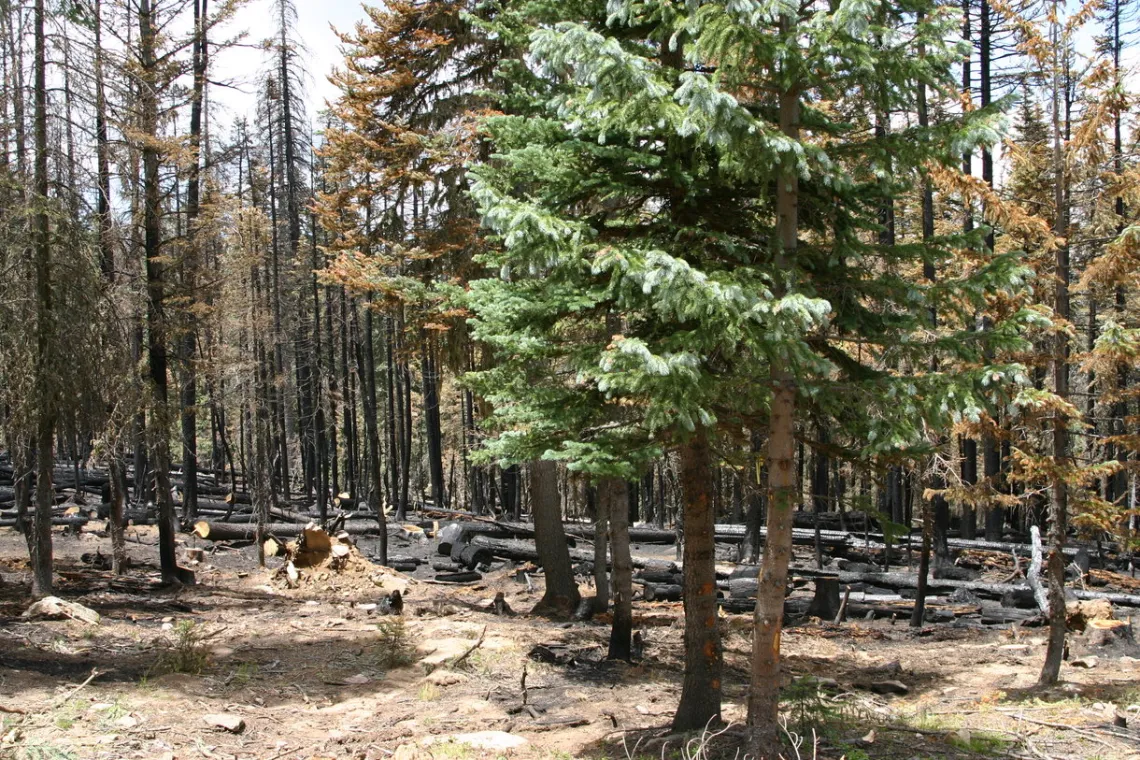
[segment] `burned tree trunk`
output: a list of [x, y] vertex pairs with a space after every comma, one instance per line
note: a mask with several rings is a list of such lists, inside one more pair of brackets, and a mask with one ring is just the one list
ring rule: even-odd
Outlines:
[[632, 629], [632, 560], [630, 552], [628, 494], [627, 482], [617, 478], [605, 478], [598, 484], [598, 502], [607, 502], [604, 511], [609, 517], [609, 534], [613, 567], [612, 580], [612, 595], [614, 606], [613, 620], [607, 658], [630, 661], [631, 657]]
[[562, 618], [568, 617], [575, 612], [580, 601], [580, 596], [571, 565], [567, 541], [562, 522], [561, 509], [557, 485], [557, 468], [553, 461], [537, 460], [530, 465], [532, 509], [534, 518], [536, 546], [545, 577], [544, 595], [534, 609], [533, 614]]
[[681, 447], [680, 454], [685, 532], [684, 555], [685, 670], [681, 698], [671, 726], [677, 731], [701, 730], [720, 717], [722, 657], [720, 637], [717, 625], [717, 604], [715, 570], [714, 514], [709, 493], [711, 478], [710, 450], [706, 431], [702, 428], [697, 430], [692, 439]]
[[34, 131], [35, 153], [34, 181], [37, 198], [33, 227], [36, 302], [36, 371], [38, 379], [36, 500], [32, 534], [28, 537], [31, 550], [32, 596], [41, 597], [52, 594], [52, 573], [53, 557], [51, 525], [54, 496], [52, 485], [54, 458], [54, 431], [56, 422], [55, 383], [50, 377], [57, 369], [50, 366], [53, 337], [51, 240], [47, 206], [48, 198], [47, 112], [45, 19], [44, 0], [36, 0], [34, 7], [35, 69], [35, 104]]

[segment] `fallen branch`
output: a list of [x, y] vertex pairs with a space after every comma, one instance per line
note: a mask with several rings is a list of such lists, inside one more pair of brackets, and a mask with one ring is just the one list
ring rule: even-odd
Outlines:
[[1072, 731], [1092, 740], [1104, 746], [1114, 750], [1118, 748], [1096, 734], [1095, 731], [1085, 727], [1075, 726], [1067, 724], [1044, 721], [1032, 718], [1015, 713], [1010, 713], [1010, 717], [1029, 723], [1055, 729]]
[[456, 668], [462, 664], [473, 652], [481, 646], [484, 640], [487, 629], [486, 624], [482, 630], [479, 637], [475, 643], [468, 649], [451, 663], [451, 668]]
[[81, 690], [85, 687], [101, 673], [98, 670], [93, 668], [90, 676], [65, 696], [62, 700], [58, 702], [56, 706], [60, 707], [76, 695]]

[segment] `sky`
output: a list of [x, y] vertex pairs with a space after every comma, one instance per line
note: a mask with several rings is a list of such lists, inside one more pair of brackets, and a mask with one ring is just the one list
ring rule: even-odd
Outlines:
[[[239, 31], [247, 32], [246, 47], [221, 51], [211, 60], [212, 79], [234, 82], [235, 88], [213, 87], [211, 93], [214, 103], [222, 107], [221, 122], [226, 125], [234, 117], [253, 114], [258, 89], [263, 85], [268, 70], [266, 53], [255, 48], [256, 44], [276, 33], [273, 0], [253, 0], [218, 37], [230, 36]], [[356, 21], [366, 18], [360, 0], [294, 0], [299, 18], [293, 33], [304, 45], [303, 61], [307, 72], [306, 91], [311, 120], [325, 105], [325, 100], [334, 100], [338, 91], [327, 81], [327, 74], [340, 63], [339, 41], [333, 30], [350, 31]], [[369, 4], [378, 5], [382, 0], [369, 0]]]

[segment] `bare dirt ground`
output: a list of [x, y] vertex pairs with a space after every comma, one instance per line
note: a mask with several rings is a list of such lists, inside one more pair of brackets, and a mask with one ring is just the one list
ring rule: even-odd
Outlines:
[[[672, 735], [668, 727], [681, 685], [681, 604], [635, 602], [635, 617], [647, 643], [644, 659], [633, 665], [604, 661], [607, 622], [560, 624], [521, 615], [499, 618], [484, 609], [499, 590], [517, 612], [527, 612], [541, 596], [541, 576], [529, 584], [509, 567], [492, 572], [477, 586], [449, 587], [382, 569], [361, 559], [343, 572], [304, 571], [300, 588], [291, 589], [270, 569], [257, 569], [252, 548], [216, 550], [190, 536], [179, 540], [208, 550], [194, 588], [157, 589], [154, 528], [131, 529], [132, 574], [119, 579], [80, 561], [81, 555], [109, 547], [95, 532], [56, 538], [58, 595], [100, 612], [101, 624], [22, 619], [29, 602], [23, 537], [0, 528], [0, 759], [191, 758], [461, 760], [465, 758], [656, 758], [737, 757], [748, 675], [750, 616], [725, 615], [725, 732], [713, 739]], [[882, 622], [792, 626], [784, 635], [790, 732], [807, 737], [787, 758], [1088, 758], [1140, 760], [1140, 659], [1105, 655], [1090, 670], [1064, 665], [1065, 685], [1047, 693], [1033, 687], [1045, 650], [1041, 628], [1012, 632], [940, 625], [917, 630]], [[368, 607], [396, 588], [407, 594], [402, 624]], [[883, 678], [906, 684], [906, 695], [876, 695], [859, 686]], [[527, 655], [541, 643], [559, 662], [543, 662]], [[212, 725], [218, 714], [242, 721], [239, 731]], [[806, 675], [827, 680], [823, 692]]]

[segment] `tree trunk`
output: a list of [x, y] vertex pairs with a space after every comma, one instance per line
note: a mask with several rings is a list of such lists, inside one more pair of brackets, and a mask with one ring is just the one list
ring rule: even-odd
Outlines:
[[365, 318], [367, 323], [363, 354], [358, 347], [357, 354], [358, 374], [363, 380], [367, 379], [367, 388], [362, 389], [367, 443], [367, 458], [371, 468], [372, 487], [369, 491], [369, 506], [374, 510], [379, 526], [379, 542], [378, 551], [380, 564], [386, 565], [388, 561], [387, 552], [387, 533], [386, 518], [381, 498], [383, 479], [381, 464], [382, 454], [381, 450], [377, 410], [377, 396], [375, 390], [375, 363], [373, 346], [372, 314], [370, 308], [366, 313]]
[[519, 473], [517, 465], [511, 465], [501, 469], [500, 483], [502, 512], [517, 521], [521, 518], [518, 488]]
[[444, 481], [441, 422], [440, 415], [437, 373], [433, 342], [425, 330], [423, 334], [422, 345], [421, 372], [426, 443], [433, 503], [436, 509], [446, 509], [448, 505]]
[[608, 550], [609, 528], [609, 516], [607, 511], [610, 505], [609, 500], [603, 498], [594, 486], [587, 486], [587, 504], [592, 503], [595, 517], [594, 540], [594, 556], [593, 569], [596, 592], [593, 602], [593, 614], [601, 614], [607, 611], [609, 606], [609, 577], [607, 571], [607, 567], [609, 563]]
[[[780, 643], [785, 592], [792, 545], [792, 508], [797, 496], [794, 431], [797, 396], [794, 378], [785, 369], [773, 369], [772, 379], [768, 465], [769, 486], [768, 531], [759, 579], [758, 598], [754, 614], [752, 664], [747, 720], [750, 729], [748, 748], [757, 760], [776, 760], [780, 749], [779, 699], [780, 677]], [[798, 239], [798, 174], [788, 172], [777, 181], [776, 206], [780, 247], [777, 257], [777, 265], [784, 269], [796, 252]], [[799, 140], [800, 104], [798, 91], [789, 83], [779, 96], [779, 120], [782, 133], [792, 140]], [[792, 33], [790, 21], [785, 17], [780, 24], [785, 32]], [[782, 368], [781, 362], [773, 362], [773, 368]]]
[[[1064, 549], [1067, 527], [1068, 485], [1064, 472], [1069, 465], [1068, 419], [1058, 411], [1054, 413], [1052, 437], [1052, 468], [1049, 536], [1050, 550], [1047, 567], [1049, 594], [1049, 632], [1046, 656], [1038, 682], [1040, 686], [1052, 685], [1058, 682], [1065, 643], [1066, 617], [1064, 590]], [[1063, 241], [1056, 246], [1054, 309], [1056, 315], [1066, 321], [1069, 317], [1069, 250], [1066, 240], [1068, 233], [1068, 215], [1066, 185], [1067, 178], [1062, 144], [1061, 103], [1063, 85], [1060, 56], [1068, 52], [1061, 50], [1060, 22], [1056, 17], [1052, 23], [1053, 63], [1052, 84], [1053, 155], [1055, 216], [1054, 234]], [[1069, 394], [1068, 353], [1068, 336], [1059, 330], [1054, 339], [1052, 362], [1054, 392], [1062, 401], [1067, 401]], [[1059, 13], [1058, 0], [1053, 1], [1053, 13]]]
[[576, 611], [580, 601], [580, 595], [571, 565], [567, 541], [563, 526], [557, 483], [557, 467], [553, 461], [537, 460], [530, 465], [531, 492], [536, 546], [545, 577], [545, 588], [543, 597], [531, 613], [558, 618], [568, 618]]
[[[830, 478], [829, 473], [830, 468], [828, 455], [821, 448], [817, 448], [814, 454], [813, 468], [811, 481], [813, 508], [816, 517], [815, 522], [815, 552], [817, 567], [822, 570], [823, 565], [822, 550], [820, 536], [820, 516], [828, 511]], [[819, 444], [824, 445], [828, 443], [828, 429], [821, 423], [818, 428]]]
[[[401, 381], [402, 395], [401, 399], [403, 424], [400, 446], [402, 480], [397, 511], [398, 519], [405, 520], [407, 513], [411, 480], [411, 466], [413, 435], [411, 392], [411, 373], [406, 360], [402, 357], [396, 368]], [[401, 312], [399, 323], [398, 337], [403, 337], [405, 329], [405, 321]], [[401, 348], [404, 341], [400, 340]]]
[[109, 456], [109, 479], [111, 501], [109, 512], [109, 528], [112, 550], [112, 572], [116, 575], [126, 574], [129, 562], [126, 550], [123, 520], [126, 485], [122, 452], [117, 444]]
[[149, 374], [153, 392], [152, 417], [149, 426], [151, 459], [155, 485], [155, 498], [159, 508], [159, 551], [163, 583], [177, 582], [180, 575], [175, 556], [175, 517], [169, 483], [169, 445], [165, 420], [168, 414], [167, 333], [164, 301], [166, 297], [165, 266], [162, 257], [162, 231], [161, 227], [162, 195], [159, 160], [157, 80], [159, 76], [155, 45], [155, 27], [150, 0], [140, 0], [138, 7], [140, 65], [142, 72], [141, 102], [143, 145], [144, 246], [148, 303], [148, 352]]
[[196, 268], [201, 255], [198, 228], [201, 189], [200, 174], [201, 157], [202, 115], [205, 96], [208, 54], [208, 40], [206, 36], [206, 20], [208, 0], [194, 0], [195, 40], [193, 46], [193, 87], [191, 99], [190, 130], [189, 138], [191, 163], [188, 171], [186, 216], [189, 244], [183, 263], [183, 287], [192, 307], [185, 311], [186, 324], [180, 343], [180, 359], [182, 375], [181, 393], [181, 418], [183, 481], [183, 519], [193, 520], [197, 513], [197, 381], [195, 361], [197, 338], [197, 324], [192, 306], [196, 296]]
[[356, 455], [356, 439], [354, 425], [356, 410], [355, 397], [351, 374], [349, 370], [349, 325], [347, 317], [347, 296], [345, 288], [341, 287], [338, 294], [340, 345], [339, 363], [341, 392], [345, 401], [343, 411], [344, 465], [344, 488], [353, 499], [357, 498], [357, 489], [355, 459]]
[[699, 428], [691, 440], [680, 447], [681, 484], [683, 499], [685, 538], [683, 550], [684, 574], [684, 676], [680, 701], [672, 723], [673, 731], [703, 730], [711, 723], [720, 721], [722, 686], [722, 654], [719, 630], [717, 624], [717, 603], [715, 569], [714, 513], [712, 509], [709, 487], [712, 477], [707, 429]]
[[390, 503], [394, 508], [398, 501], [401, 474], [396, 417], [396, 388], [394, 355], [395, 349], [394, 318], [389, 315], [386, 319], [386, 340], [385, 349], [386, 371], [385, 375], [387, 414], [385, 424], [388, 443], [388, 488]]
[[[945, 498], [939, 495], [934, 497], [934, 503], [922, 496], [922, 545], [919, 562], [917, 591], [912, 617], [910, 623], [912, 627], [921, 627], [924, 620], [930, 561], [936, 518], [939, 508], [946, 509]], [[929, 241], [934, 235], [934, 212], [932, 183], [929, 177], [923, 177], [921, 230], [923, 243]], [[919, 127], [924, 129], [929, 127], [926, 84], [920, 81], [917, 94], [917, 112]], [[923, 265], [923, 276], [931, 285], [936, 282], [937, 274], [933, 260], [926, 260]], [[930, 478], [930, 487], [937, 490], [945, 487], [942, 475], [934, 474]], [[932, 331], [937, 328], [938, 318], [936, 307], [931, 306], [929, 316]], [[937, 371], [938, 365], [937, 359], [932, 359], [930, 371]], [[939, 436], [939, 444], [945, 446], [945, 437]], [[925, 46], [920, 46], [920, 55], [925, 55]], [[923, 16], [920, 12], [918, 19], [922, 22]]]
[[609, 534], [613, 569], [612, 576], [613, 619], [607, 657], [629, 661], [631, 657], [632, 631], [632, 561], [630, 549], [629, 526], [628, 487], [626, 482], [618, 478], [605, 478], [598, 484], [598, 501], [607, 503], [603, 510], [609, 517]]
[[[971, 0], [962, 0], [963, 22], [963, 39], [971, 44], [970, 51], [962, 62], [962, 88], [967, 98], [971, 97], [972, 79], [971, 70], [972, 54], [971, 18], [970, 20]], [[962, 458], [961, 475], [963, 485], [968, 486], [977, 485], [977, 441], [967, 438], [961, 440], [960, 453]], [[976, 538], [976, 510], [972, 504], [962, 504], [961, 534], [963, 538], [972, 539]], [[963, 220], [963, 230], [968, 234], [974, 227], [971, 209], [967, 207]], [[962, 157], [964, 175], [972, 175], [972, 155], [967, 152]]]
[[45, 17], [44, 0], [36, 0], [34, 7], [35, 58], [34, 63], [35, 95], [34, 118], [35, 164], [34, 176], [36, 201], [33, 223], [36, 303], [36, 356], [35, 369], [38, 380], [36, 505], [33, 524], [34, 540], [30, 540], [33, 597], [50, 596], [53, 586], [52, 572], [53, 560], [51, 524], [54, 495], [52, 484], [54, 461], [54, 433], [56, 422], [55, 383], [51, 378], [54, 373], [63, 369], [51, 366], [51, 352], [54, 341], [53, 289], [50, 230], [48, 214], [48, 169]]

